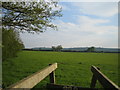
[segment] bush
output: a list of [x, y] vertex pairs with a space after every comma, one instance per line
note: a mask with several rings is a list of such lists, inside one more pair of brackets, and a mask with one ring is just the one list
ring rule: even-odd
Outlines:
[[2, 59], [4, 60], [10, 57], [15, 57], [16, 56], [18, 51], [19, 51], [23, 48], [24, 48], [23, 42], [20, 40], [19, 33], [17, 31], [11, 30], [7, 30], [3, 28], [2, 29], [2, 43], [3, 47], [2, 48]]

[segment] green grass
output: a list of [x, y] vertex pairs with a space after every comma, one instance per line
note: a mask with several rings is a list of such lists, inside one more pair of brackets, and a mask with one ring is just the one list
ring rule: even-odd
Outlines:
[[[74, 85], [78, 86], [89, 87], [90, 86], [92, 74], [90, 70], [91, 65], [93, 65], [98, 66], [105, 75], [114, 82], [118, 85], [118, 54], [114, 53], [88, 53], [70, 52], [51, 52], [33, 51], [23, 51], [18, 54], [18, 57], [9, 59], [3, 62], [3, 86], [6, 87], [22, 79], [27, 76], [32, 74], [37, 71], [48, 66], [48, 64], [57, 62], [58, 63], [58, 67], [56, 70], [56, 82], [57, 84]], [[49, 83], [49, 79], [48, 77], [40, 83], [34, 88], [38, 88], [43, 87], [47, 84], [45, 83]], [[120, 82], [119, 85], [120, 87]]]

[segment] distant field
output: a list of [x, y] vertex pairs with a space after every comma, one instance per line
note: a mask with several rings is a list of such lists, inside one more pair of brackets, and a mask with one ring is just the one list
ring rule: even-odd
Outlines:
[[[90, 70], [91, 65], [93, 65], [98, 66], [105, 75], [118, 85], [118, 54], [116, 53], [88, 53], [70, 52], [58, 52], [32, 51], [23, 51], [18, 54], [18, 57], [14, 58], [12, 58], [3, 62], [3, 86], [6, 87], [14, 83], [35, 72], [47, 66], [48, 66], [48, 64], [57, 62], [58, 64], [58, 68], [55, 73], [56, 73], [56, 82], [57, 84], [74, 85], [78, 86], [89, 87], [90, 85], [92, 74]], [[43, 87], [47, 84], [45, 83], [49, 83], [49, 81], [47, 77], [45, 80], [44, 80], [39, 84], [34, 88]], [[120, 87], [120, 82], [119, 85]], [[119, 76], [120, 78], [120, 75]]]

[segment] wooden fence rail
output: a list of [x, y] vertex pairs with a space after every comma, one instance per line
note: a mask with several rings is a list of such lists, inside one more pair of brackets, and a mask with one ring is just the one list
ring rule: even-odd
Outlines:
[[53, 73], [54, 71], [57, 67], [57, 63], [55, 63], [47, 67], [46, 68], [39, 71], [27, 77], [12, 85], [7, 88], [32, 88], [42, 80], [48, 76], [49, 75], [53, 77], [49, 78], [52, 80], [50, 80], [53, 84], [55, 81], [53, 83], [53, 80], [55, 80], [53, 76], [54, 76]]
[[8, 87], [7, 88], [7, 89], [11, 89], [13, 90], [13, 88], [20, 88], [24, 90], [25, 88], [30, 89], [32, 88], [41, 81], [49, 75], [50, 77], [50, 83], [48, 84], [47, 85], [48, 90], [50, 88], [52, 89], [53, 87], [53, 90], [55, 90], [55, 88], [61, 88], [61, 90], [63, 89], [63, 90], [65, 89], [66, 90], [66, 88], [69, 88], [71, 90], [80, 90], [84, 89], [95, 90], [98, 88], [95, 88], [96, 83], [97, 79], [103, 87], [104, 89], [111, 90], [111, 89], [114, 90], [120, 90], [120, 89], [117, 85], [107, 78], [104, 74], [100, 72], [100, 69], [94, 66], [91, 66], [91, 70], [93, 74], [93, 76], [91, 82], [90, 88], [79, 87], [67, 85], [63, 85], [55, 84], [55, 74], [54, 70], [55, 71], [57, 67], [57, 63], [53, 63], [55, 64], [51, 64], [47, 67], [27, 77], [12, 85]]
[[120, 90], [120, 88], [114, 83], [109, 79], [102, 73], [101, 74], [100, 69], [94, 66], [91, 66], [91, 70], [93, 74], [93, 75], [90, 87], [93, 88], [95, 88], [96, 81], [98, 80], [105, 90], [106, 89], [119, 90]]

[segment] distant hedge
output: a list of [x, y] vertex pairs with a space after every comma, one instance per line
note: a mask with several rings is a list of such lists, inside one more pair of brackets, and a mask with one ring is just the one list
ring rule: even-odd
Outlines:
[[24, 48], [23, 42], [20, 40], [19, 33], [17, 31], [11, 30], [7, 30], [3, 28], [2, 29], [2, 46], [3, 44], [2, 51], [2, 59], [4, 60], [11, 57], [15, 57], [16, 56], [18, 51], [19, 51], [23, 48]]

